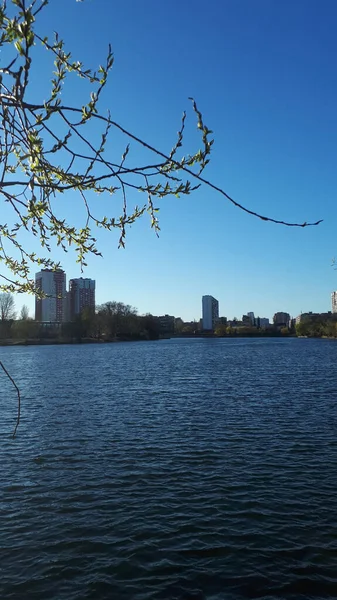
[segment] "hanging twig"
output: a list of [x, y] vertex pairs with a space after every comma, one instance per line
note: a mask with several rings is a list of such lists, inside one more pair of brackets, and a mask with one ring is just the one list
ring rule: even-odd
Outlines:
[[14, 439], [20, 422], [21, 404], [21, 400], [20, 391], [14, 380], [9, 373], [3, 364], [0, 360], [0, 365], [5, 373], [13, 384], [17, 392], [18, 398], [18, 409], [17, 420], [13, 434], [13, 439]]
[[[101, 256], [94, 233], [95, 228], [120, 232], [119, 246], [125, 247], [126, 230], [148, 211], [151, 216], [151, 224], [157, 236], [159, 231], [158, 210], [164, 198], [188, 196], [202, 185], [219, 194], [236, 208], [263, 221], [290, 227], [306, 227], [318, 225], [321, 221], [286, 220], [263, 214], [236, 200], [226, 192], [222, 185], [217, 185], [204, 176], [204, 170], [211, 159], [214, 139], [194, 99], [190, 98], [200, 139], [190, 152], [186, 152], [185, 125], [186, 115], [184, 111], [173, 150], [163, 151], [130, 131], [112, 119], [109, 112], [102, 114], [99, 109], [101, 96], [107, 87], [114, 59], [110, 44], [105, 58], [96, 72], [74, 59], [56, 32], [52, 41], [37, 29], [38, 15], [48, 4], [48, 0], [0, 0], [0, 49], [4, 48], [7, 64], [0, 63], [0, 200], [8, 204], [10, 217], [0, 224], [0, 261], [6, 269], [6, 276], [0, 272], [0, 292], [29, 292], [40, 296], [41, 292], [31, 277], [32, 265], [38, 269], [60, 269], [60, 264], [54, 261], [52, 251], [56, 245], [66, 253], [71, 245], [75, 250], [82, 271], [87, 264], [87, 258], [91, 255]], [[42, 97], [36, 96], [32, 74], [38, 67], [37, 41], [52, 55], [55, 68], [49, 89]], [[66, 220], [62, 215], [62, 208], [54, 209], [54, 198], [71, 190], [84, 204], [84, 223]], [[63, 102], [65, 84], [73, 91], [76, 79], [86, 81], [84, 92], [90, 92], [90, 97], [83, 97], [72, 92], [77, 104], [71, 105]], [[134, 196], [134, 190], [146, 195], [139, 206], [130, 206], [129, 194]], [[121, 205], [121, 214], [113, 202], [95, 202], [103, 193], [103, 198], [116, 195]], [[143, 150], [145, 164], [138, 164], [139, 152], [128, 152], [131, 142]], [[27, 234], [38, 241], [39, 252], [32, 252], [26, 244]], [[121, 160], [115, 156], [115, 138], [123, 138]], [[109, 212], [101, 214], [104, 205]]]

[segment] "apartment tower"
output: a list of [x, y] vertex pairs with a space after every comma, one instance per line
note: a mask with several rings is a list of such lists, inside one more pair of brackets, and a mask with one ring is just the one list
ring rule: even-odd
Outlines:
[[332, 313], [337, 313], [337, 291], [333, 291], [331, 295], [332, 309]]
[[35, 284], [37, 289], [42, 291], [48, 297], [42, 298], [36, 296], [35, 303], [35, 320], [44, 323], [60, 323], [66, 321], [66, 273], [62, 270], [43, 269], [35, 275]]
[[211, 331], [214, 330], [216, 322], [219, 317], [219, 305], [218, 301], [213, 297], [209, 295], [202, 296], [202, 324], [203, 330], [207, 330]]
[[69, 282], [69, 296], [70, 318], [72, 320], [78, 315], [82, 313], [85, 308], [88, 308], [94, 310], [95, 308], [95, 280], [87, 278], [79, 278], [75, 279], [71, 279]]

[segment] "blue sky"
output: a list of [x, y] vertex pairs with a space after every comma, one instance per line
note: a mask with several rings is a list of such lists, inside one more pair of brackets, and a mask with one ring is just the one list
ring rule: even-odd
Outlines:
[[[116, 3], [109, 0], [51, 0], [40, 21], [40, 30], [58, 30], [75, 56], [92, 68], [102, 62], [109, 41], [112, 45], [116, 61], [102, 103], [102, 109], [110, 108], [113, 118], [166, 153], [174, 143], [182, 111], [188, 109], [189, 122], [186, 143], [186, 153], [200, 147], [193, 114], [187, 98], [194, 95], [203, 113], [205, 122], [214, 132], [213, 157], [204, 175], [246, 206], [271, 217], [300, 222], [325, 219], [318, 227], [300, 229], [265, 223], [233, 207], [220, 195], [204, 186], [188, 198], [162, 200], [160, 214], [161, 236], [155, 237], [146, 218], [129, 230], [126, 250], [117, 250], [118, 235], [98, 232], [97, 240], [105, 258], [90, 258], [84, 276], [95, 278], [97, 283], [97, 303], [115, 299], [134, 305], [142, 312], [170, 313], [188, 320], [200, 318], [202, 294], [211, 294], [220, 300], [220, 314], [231, 318], [252, 311], [261, 316], [271, 317], [275, 311], [287, 311], [293, 315], [310, 310], [325, 311], [330, 309], [330, 292], [337, 287], [337, 274], [330, 264], [337, 251], [337, 144], [337, 77], [336, 54], [337, 3], [333, 0], [285, 0], [281, 2], [266, 0], [200, 1], [172, 0], [169, 4], [152, 0], [124, 0]], [[81, 275], [72, 254], [60, 257], [69, 278]], [[65, 211], [78, 222], [79, 208], [67, 197]], [[112, 217], [120, 214], [119, 200], [112, 198], [107, 205]], [[119, 155], [124, 150], [114, 133], [109, 150]], [[37, 75], [34, 81], [36, 96], [44, 89], [42, 78]], [[17, 297], [17, 305], [27, 302], [33, 314], [33, 297]], [[78, 88], [71, 90], [72, 101], [82, 104]], [[132, 158], [142, 159], [141, 149], [131, 145]], [[131, 205], [141, 202], [138, 194], [130, 198]]]

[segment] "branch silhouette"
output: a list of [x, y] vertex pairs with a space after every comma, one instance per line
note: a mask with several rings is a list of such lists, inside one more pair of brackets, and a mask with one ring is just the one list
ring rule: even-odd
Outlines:
[[18, 408], [17, 419], [15, 427], [13, 433], [13, 439], [15, 438], [18, 426], [19, 426], [21, 413], [21, 398], [20, 391], [17, 385], [12, 377], [7, 370], [2, 362], [3, 361], [0, 361], [0, 365], [3, 370], [9, 379], [12, 383], [16, 390], [18, 398]]
[[[96, 71], [85, 68], [82, 62], [73, 59], [57, 32], [51, 40], [36, 29], [42, 10], [47, 9], [48, 0], [12, 0], [10, 10], [8, 1], [0, 4], [0, 47], [8, 58], [7, 66], [0, 67], [0, 194], [12, 211], [5, 223], [0, 223], [0, 260], [10, 273], [0, 273], [0, 290], [8, 292], [23, 292], [40, 293], [30, 275], [32, 267], [58, 269], [61, 264], [52, 259], [52, 250], [58, 246], [65, 252], [73, 246], [82, 271], [86, 264], [86, 259], [89, 254], [101, 255], [92, 229], [116, 230], [119, 235], [118, 247], [125, 247], [127, 227], [132, 225], [144, 215], [148, 215], [151, 227], [157, 235], [160, 229], [158, 216], [160, 200], [166, 197], [190, 195], [203, 185], [216, 192], [241, 211], [263, 221], [289, 227], [305, 228], [318, 225], [323, 220], [298, 222], [262, 214], [228, 194], [223, 187], [206, 178], [204, 172], [211, 159], [214, 139], [194, 98], [189, 98], [200, 138], [197, 149], [181, 157], [186, 141], [185, 137], [186, 115], [184, 111], [175, 143], [170, 151], [163, 151], [124, 127], [112, 118], [108, 111], [106, 115], [99, 112], [99, 104], [114, 63], [114, 57], [109, 44], [106, 58]], [[30, 85], [31, 74], [39, 68], [37, 47], [51, 55], [55, 66], [46, 98], [34, 103], [35, 88]], [[72, 191], [71, 200], [78, 199], [84, 212], [82, 228], [67, 220], [58, 212], [57, 197]], [[78, 82], [83, 79], [86, 85], [85, 100], [72, 107], [63, 102], [62, 90], [72, 76]], [[97, 215], [99, 204], [94, 199], [101, 195], [118, 197], [118, 204], [113, 215]], [[131, 152], [130, 143], [147, 151], [149, 158], [147, 165], [136, 162]], [[119, 154], [115, 143], [107, 148], [113, 130], [124, 139]], [[25, 242], [27, 233], [39, 241], [39, 250], [31, 253], [29, 243]], [[133, 191], [140, 192], [141, 204], [129, 208], [129, 198]], [[106, 157], [112, 147], [118, 156]], [[92, 90], [87, 98], [87, 86]], [[91, 123], [92, 129], [85, 128]]]

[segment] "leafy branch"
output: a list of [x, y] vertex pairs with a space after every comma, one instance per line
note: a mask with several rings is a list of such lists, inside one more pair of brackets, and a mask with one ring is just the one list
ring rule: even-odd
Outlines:
[[[47, 8], [48, 0], [3, 0], [0, 9], [0, 47], [9, 58], [7, 66], [0, 68], [0, 192], [3, 199], [12, 209], [13, 223], [0, 223], [0, 260], [12, 274], [12, 278], [0, 273], [0, 290], [39, 293], [30, 277], [31, 266], [56, 269], [61, 266], [51, 258], [53, 242], [67, 252], [70, 245], [75, 248], [78, 262], [83, 270], [88, 254], [100, 255], [93, 232], [93, 227], [119, 231], [119, 246], [125, 246], [126, 229], [146, 213], [150, 215], [151, 227], [159, 235], [158, 202], [164, 197], [189, 195], [203, 184], [216, 191], [236, 207], [249, 214], [262, 220], [291, 227], [305, 227], [321, 223], [298, 223], [275, 219], [261, 214], [236, 201], [221, 188], [204, 177], [203, 173], [210, 159], [214, 140], [194, 99], [190, 98], [201, 138], [200, 147], [192, 153], [181, 156], [184, 140], [186, 117], [184, 112], [175, 145], [166, 154], [114, 121], [109, 113], [105, 115], [99, 112], [99, 102], [109, 79], [114, 60], [110, 45], [104, 63], [95, 71], [85, 68], [83, 63], [74, 59], [57, 33], [51, 39], [37, 30], [38, 18], [42, 10]], [[48, 52], [53, 58], [54, 68], [48, 100], [33, 102], [34, 92], [30, 79], [36, 60], [36, 47]], [[84, 224], [80, 228], [66, 221], [57, 211], [59, 194], [76, 193], [83, 204], [86, 215]], [[83, 79], [92, 91], [83, 106], [70, 106], [62, 102], [61, 92], [72, 77]], [[114, 196], [120, 200], [120, 216], [96, 215], [96, 195]], [[112, 130], [118, 131], [126, 138], [119, 162], [106, 158], [108, 141]], [[132, 157], [130, 142], [148, 151], [153, 158], [147, 163], [138, 165]], [[30, 252], [22, 240], [25, 231], [40, 242], [41, 253]], [[133, 189], [141, 192], [144, 199], [139, 206], [129, 207], [129, 193]], [[97, 138], [97, 126], [101, 126], [99, 142]], [[94, 136], [89, 134], [93, 125]]]

